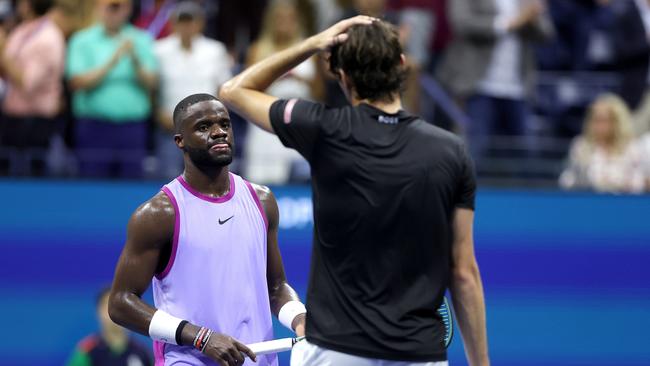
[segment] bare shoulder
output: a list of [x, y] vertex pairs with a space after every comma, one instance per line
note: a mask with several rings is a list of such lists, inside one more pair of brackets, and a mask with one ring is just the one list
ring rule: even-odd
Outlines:
[[169, 198], [163, 191], [156, 193], [156, 195], [139, 206], [134, 213], [134, 217], [145, 220], [151, 218], [161, 219], [170, 218], [174, 219], [175, 213], [174, 206]]
[[275, 203], [275, 197], [273, 193], [269, 187], [267, 186], [256, 184], [251, 182], [250, 184], [254, 189], [259, 199], [262, 203], [267, 202], [271, 200]]
[[157, 242], [173, 236], [173, 233], [176, 213], [173, 205], [169, 198], [165, 193], [161, 191], [153, 197], [139, 206], [134, 212], [129, 222], [129, 236], [133, 236], [137, 238], [146, 239], [143, 241], [150, 241]]
[[273, 193], [269, 187], [262, 185], [251, 183], [251, 185], [255, 191], [263, 207], [268, 220], [269, 220], [269, 226], [272, 227], [276, 226], [279, 220], [279, 212], [277, 202], [275, 197]]

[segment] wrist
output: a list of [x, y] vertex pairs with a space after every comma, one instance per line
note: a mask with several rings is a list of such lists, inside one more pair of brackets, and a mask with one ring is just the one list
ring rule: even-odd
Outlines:
[[281, 308], [278, 314], [278, 318], [281, 324], [282, 324], [290, 330], [295, 331], [295, 327], [302, 322], [300, 318], [304, 318], [306, 315], [306, 309], [304, 305], [299, 301], [293, 300], [285, 303]]
[[184, 328], [181, 333], [180, 338], [181, 343], [178, 345], [188, 346], [192, 346], [194, 340], [197, 336], [200, 329], [200, 327], [190, 323], [188, 323]]
[[319, 44], [318, 35], [315, 35], [308, 38], [302, 42], [303, 50], [306, 53], [316, 53], [322, 50]]
[[296, 327], [297, 327], [300, 325], [304, 325], [304, 324], [306, 320], [306, 313], [302, 313], [295, 316], [291, 324], [291, 328], [295, 331]]
[[148, 329], [149, 336], [154, 340], [166, 343], [178, 344], [180, 340], [181, 332], [188, 323], [187, 321], [173, 316], [161, 310], [157, 310], [152, 317]]

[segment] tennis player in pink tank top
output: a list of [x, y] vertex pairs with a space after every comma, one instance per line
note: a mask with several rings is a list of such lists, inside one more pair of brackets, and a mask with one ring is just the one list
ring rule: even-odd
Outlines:
[[[269, 188], [252, 184], [229, 172], [228, 166], [232, 161], [234, 142], [228, 110], [214, 97], [207, 94], [195, 94], [182, 100], [174, 110], [175, 142], [184, 155], [185, 169], [182, 175], [163, 187], [159, 193], [139, 207], [133, 214], [128, 224], [127, 239], [116, 269], [109, 305], [109, 314], [116, 323], [153, 338], [156, 366], [189, 365], [277, 365], [277, 357], [272, 355], [257, 356], [244, 345], [273, 339], [272, 314], [299, 336], [304, 335], [306, 309], [287, 282], [277, 241], [279, 215], [276, 201]], [[155, 308], [144, 302], [141, 297], [151, 282], [153, 287]]]

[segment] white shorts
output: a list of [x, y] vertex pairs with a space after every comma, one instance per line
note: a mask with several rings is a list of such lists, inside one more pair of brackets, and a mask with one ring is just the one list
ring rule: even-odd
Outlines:
[[395, 361], [367, 358], [357, 356], [326, 349], [310, 343], [304, 340], [294, 346], [291, 353], [291, 366], [448, 366], [448, 361], [434, 362], [417, 362]]

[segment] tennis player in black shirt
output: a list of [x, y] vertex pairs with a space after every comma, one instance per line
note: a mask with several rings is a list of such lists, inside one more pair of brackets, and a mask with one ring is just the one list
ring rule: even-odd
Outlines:
[[[484, 302], [481, 279], [474, 253], [473, 222], [476, 185], [472, 163], [461, 139], [402, 110], [400, 91], [406, 72], [397, 32], [388, 23], [368, 17], [361, 16], [345, 20], [289, 49], [278, 53], [252, 66], [222, 86], [220, 97], [226, 105], [263, 129], [276, 134], [285, 145], [300, 152], [311, 164], [315, 229], [307, 302], [306, 343], [296, 345], [292, 357], [292, 365], [428, 365], [447, 365], [447, 357], [442, 338], [445, 328], [436, 312], [448, 287], [470, 365], [488, 365]], [[310, 57], [321, 52], [330, 52], [330, 67], [352, 105], [336, 109], [304, 100], [280, 100], [264, 92], [273, 82]]]

